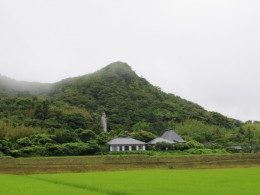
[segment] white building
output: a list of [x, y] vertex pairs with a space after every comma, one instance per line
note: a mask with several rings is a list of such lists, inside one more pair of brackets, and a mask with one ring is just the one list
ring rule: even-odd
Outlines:
[[109, 149], [111, 152], [114, 151], [135, 151], [146, 150], [146, 143], [129, 137], [120, 137], [112, 140], [107, 143], [109, 145]]

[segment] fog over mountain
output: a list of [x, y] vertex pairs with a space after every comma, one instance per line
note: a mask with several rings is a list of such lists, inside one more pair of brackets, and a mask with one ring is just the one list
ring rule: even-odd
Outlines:
[[[224, 0], [214, 1], [148, 0], [139, 1], [121, 0], [110, 1], [102, 0], [77, 1], [63, 0], [43, 1], [37, 0], [11, 1], [0, 1], [0, 73], [6, 76], [17, 80], [50, 83], [57, 82], [63, 79], [95, 72], [108, 64], [119, 60], [126, 62], [140, 75], [166, 92], [175, 94], [203, 106], [207, 110], [216, 111], [233, 118], [244, 120], [260, 120], [260, 79], [258, 75], [260, 71], [260, 40], [259, 36], [260, 32], [260, 2], [256, 0]], [[26, 84], [16, 88], [22, 89]]]
[[51, 88], [51, 84], [47, 83], [33, 82], [22, 81], [18, 81], [14, 79], [1, 75], [0, 76], [0, 87], [2, 87], [2, 91], [4, 89], [8, 91], [12, 94], [26, 93], [27, 92], [32, 95], [39, 95], [46, 94]]

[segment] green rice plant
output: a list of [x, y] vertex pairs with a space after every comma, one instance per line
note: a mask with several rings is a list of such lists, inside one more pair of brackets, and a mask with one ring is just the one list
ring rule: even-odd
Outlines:
[[259, 194], [260, 190], [259, 181], [260, 183], [260, 168], [242, 168], [238, 169], [225, 169], [203, 170], [159, 170], [137, 171], [107, 172], [84, 173], [70, 174], [37, 175], [31, 175], [30, 178], [39, 179], [47, 179], [52, 182], [59, 182], [65, 185], [77, 185], [81, 188], [103, 193], [119, 195], [123, 194], [128, 195], [141, 195], [145, 194], [149, 195], [156, 194], [156, 195], [160, 194], [191, 194], [195, 195], [208, 194], [228, 194], [241, 195]]
[[221, 169], [179, 170], [172, 169], [166, 170], [153, 170], [131, 171], [98, 172], [80, 173], [45, 174], [26, 175], [22, 176], [12, 175], [0, 175], [1, 187], [0, 194], [9, 195], [15, 194], [24, 195], [40, 195], [44, 194], [67, 195], [79, 195], [83, 194], [92, 195], [100, 194], [119, 195], [174, 195], [185, 194], [200, 195], [206, 194], [221, 195], [225, 194], [230, 195], [256, 195], [260, 193], [260, 167], [254, 168], [243, 168]]
[[39, 180], [25, 176], [11, 175], [0, 175], [0, 179], [1, 183], [0, 192], [1, 195], [51, 195], [74, 195], [72, 194], [83, 195], [89, 194], [98, 195], [102, 195], [102, 193], [100, 193], [93, 191], [85, 189], [74, 187], [72, 186], [62, 185], [57, 182], [53, 181], [54, 182], [47, 182], [43, 180]]

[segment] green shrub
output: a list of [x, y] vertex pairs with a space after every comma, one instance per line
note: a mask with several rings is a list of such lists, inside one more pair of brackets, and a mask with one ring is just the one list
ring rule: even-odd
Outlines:
[[34, 146], [30, 147], [25, 147], [19, 150], [18, 154], [22, 157], [38, 156], [46, 156], [46, 149], [45, 147], [37, 146]]
[[90, 155], [95, 154], [101, 151], [101, 149], [99, 145], [96, 142], [92, 141], [94, 142], [82, 143], [78, 143], [80, 142], [75, 143], [71, 143], [63, 144], [64, 149], [64, 153], [67, 155]]
[[96, 140], [97, 144], [107, 147], [106, 143], [110, 141], [110, 140], [114, 137], [109, 134], [104, 132], [103, 132], [101, 133], [96, 136]]
[[63, 146], [58, 144], [51, 144], [49, 143], [45, 145], [46, 151], [48, 155], [53, 156], [61, 156], [65, 155], [65, 151]]
[[192, 148], [185, 151], [190, 154], [224, 154], [228, 153], [226, 150], [222, 149], [204, 149]]
[[80, 133], [80, 137], [81, 141], [86, 142], [87, 142], [96, 138], [96, 134], [91, 130], [84, 130]]
[[203, 148], [204, 148], [204, 145], [194, 140], [190, 140], [192, 141], [189, 141], [185, 143], [179, 143], [175, 145], [176, 150], [180, 150], [182, 151], [187, 150], [193, 148], [198, 148], [196, 149]]
[[154, 150], [161, 151], [174, 150], [174, 144], [167, 143], [165, 142], [159, 142], [161, 143], [156, 143], [154, 147], [156, 149]]
[[20, 153], [20, 151], [18, 150], [11, 150], [7, 149], [5, 153], [7, 153], [5, 154], [16, 158], [21, 156]]
[[53, 141], [54, 136], [53, 135], [43, 134], [35, 134], [37, 135], [32, 135], [30, 138], [31, 142], [32, 140], [33, 145], [44, 145], [48, 143], [54, 143], [54, 139]]
[[155, 136], [153, 133], [142, 130], [137, 130], [139, 131], [134, 131], [131, 136], [132, 137], [138, 140], [140, 140], [144, 142], [146, 142], [150, 141], [155, 138], [156, 138], [156, 134]]
[[59, 129], [55, 131], [55, 137], [53, 138], [56, 142], [61, 144], [66, 143], [70, 143], [77, 142], [77, 134], [75, 132], [67, 130]]
[[32, 142], [31, 141], [28, 137], [23, 137], [25, 138], [21, 138], [16, 141], [16, 142], [19, 146], [24, 147], [32, 146]]

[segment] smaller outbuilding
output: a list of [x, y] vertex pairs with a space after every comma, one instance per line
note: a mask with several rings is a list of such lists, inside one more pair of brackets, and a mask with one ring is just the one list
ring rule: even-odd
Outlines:
[[179, 143], [185, 143], [186, 141], [173, 130], [171, 129], [167, 129], [161, 137], [161, 138], [172, 141]]
[[146, 150], [146, 143], [129, 137], [120, 137], [112, 140], [107, 143], [109, 145], [109, 149], [111, 152], [114, 151], [135, 151]]
[[155, 145], [157, 143], [161, 143], [163, 142], [172, 144], [179, 143], [185, 143], [186, 141], [173, 130], [169, 128], [169, 129], [166, 130], [161, 137], [156, 138], [152, 140], [147, 143], [149, 145]]

